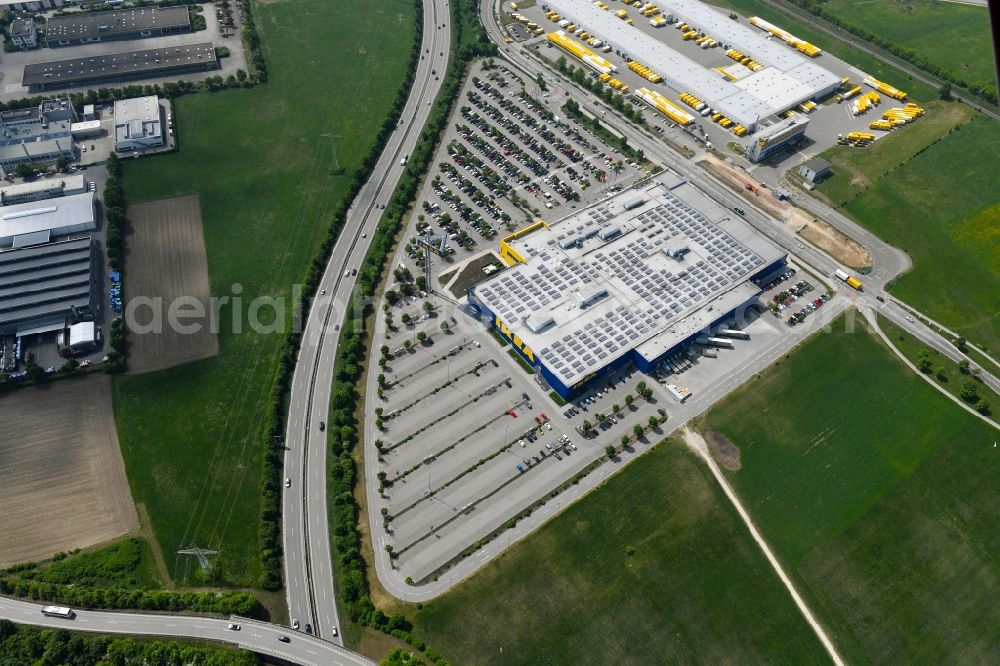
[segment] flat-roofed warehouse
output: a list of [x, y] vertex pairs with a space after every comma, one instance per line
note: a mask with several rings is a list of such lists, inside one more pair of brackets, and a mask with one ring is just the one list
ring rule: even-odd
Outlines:
[[97, 244], [92, 238], [87, 237], [0, 252], [0, 334], [13, 334], [20, 336], [63, 329], [67, 324], [96, 314], [98, 306], [97, 275]]
[[755, 302], [761, 290], [751, 280], [765, 276], [784, 264], [787, 254], [686, 182], [669, 174], [657, 182], [632, 189], [550, 225], [538, 223], [501, 241], [501, 256], [514, 266], [469, 289], [469, 300], [560, 395], [568, 400], [584, 392], [592, 382], [630, 362], [643, 372], [650, 372], [665, 358]]
[[0, 246], [33, 244], [47, 241], [54, 236], [62, 236], [96, 229], [95, 199], [93, 191], [65, 196], [5, 206], [0, 209]]
[[662, 76], [665, 83], [679, 93], [688, 92], [736, 123], [753, 132], [760, 120], [783, 112], [808, 100], [822, 97], [836, 90], [841, 84], [841, 78], [786, 46], [768, 40], [766, 34], [731, 20], [727, 16], [696, 0], [666, 0], [657, 4], [667, 13], [678, 17], [722, 43], [748, 54], [765, 68], [731, 82], [652, 36], [621, 20], [612, 12], [603, 10], [586, 0], [546, 0], [545, 4], [561, 15]]
[[21, 83], [33, 90], [41, 90], [82, 86], [99, 83], [161, 77], [179, 73], [205, 71], [219, 68], [217, 57], [212, 43], [195, 44], [77, 58], [25, 65]]
[[113, 40], [144, 38], [191, 31], [190, 15], [186, 5], [161, 8], [152, 7], [96, 12], [78, 12], [49, 18], [46, 25], [46, 42], [49, 47], [66, 46]]

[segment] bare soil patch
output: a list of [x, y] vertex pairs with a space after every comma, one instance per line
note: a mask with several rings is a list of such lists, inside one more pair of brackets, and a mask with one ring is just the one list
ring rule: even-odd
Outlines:
[[[744, 173], [722, 160], [710, 155], [697, 164], [721, 180], [742, 196], [777, 219], [782, 220], [797, 233], [842, 263], [853, 268], [862, 268], [871, 266], [871, 258], [863, 246], [839, 231], [824, 221], [816, 219], [789, 203], [776, 199], [769, 190], [762, 188]], [[758, 188], [756, 193], [746, 190], [745, 186], [749, 183]]]
[[741, 453], [739, 448], [719, 432], [713, 431], [707, 431], [705, 437], [709, 451], [718, 464], [729, 471], [738, 471], [741, 467]]
[[41, 387], [31, 387], [0, 394], [0, 417], [5, 427], [0, 443], [0, 567], [47, 558], [56, 552], [82, 548], [109, 541], [138, 528], [138, 519], [129, 488], [113, 418], [109, 376], [95, 374], [83, 378], [63, 380]]
[[[211, 310], [207, 258], [203, 237], [200, 204], [198, 196], [184, 196], [128, 206], [131, 231], [127, 244], [126, 268], [124, 286], [126, 303], [141, 296], [161, 302], [162, 323], [160, 330], [146, 333], [129, 332], [128, 371], [136, 374], [160, 370], [216, 355], [218, 351], [218, 335], [211, 331], [209, 314]], [[199, 304], [204, 316], [180, 320], [183, 325], [201, 324], [196, 332], [183, 332], [169, 324], [168, 309], [172, 303], [180, 303], [180, 298], [192, 302], [181, 311], [189, 312]], [[149, 324], [152, 316], [148, 308], [138, 308], [135, 317], [141, 324]]]

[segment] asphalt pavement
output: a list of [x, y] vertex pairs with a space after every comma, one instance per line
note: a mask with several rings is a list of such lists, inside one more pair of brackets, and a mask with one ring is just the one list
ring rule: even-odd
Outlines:
[[[374, 666], [375, 662], [332, 643], [275, 625], [243, 618], [218, 619], [214, 618], [122, 612], [78, 610], [73, 620], [46, 616], [41, 613], [42, 605], [0, 596], [0, 617], [18, 623], [76, 631], [194, 639], [222, 642], [305, 666]], [[231, 622], [240, 625], [240, 630], [228, 629]], [[290, 641], [286, 643], [279, 640], [279, 636], [287, 636]]]

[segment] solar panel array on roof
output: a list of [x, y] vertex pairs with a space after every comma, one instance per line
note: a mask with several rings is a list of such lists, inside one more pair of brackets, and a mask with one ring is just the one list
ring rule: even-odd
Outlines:
[[[656, 195], [634, 211], [617, 206], [617, 216], [607, 204], [587, 210], [513, 242], [527, 256], [529, 246], [537, 250], [528, 261], [476, 286], [474, 295], [527, 344], [546, 367], [569, 386], [585, 374], [605, 366], [744, 281], [768, 261], [735, 236], [694, 209], [666, 187], [657, 185], [645, 191]], [[580, 242], [582, 247], [559, 248], [568, 238]], [[622, 231], [610, 237], [599, 232], [614, 227]]]

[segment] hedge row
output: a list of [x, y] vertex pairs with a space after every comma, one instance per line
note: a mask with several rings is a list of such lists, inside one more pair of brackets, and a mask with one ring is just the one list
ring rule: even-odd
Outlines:
[[108, 666], [133, 666], [139, 664], [162, 666], [254, 666], [264, 663], [263, 659], [250, 651], [203, 645], [187, 645], [172, 641], [140, 641], [126, 637], [116, 637], [33, 627], [28, 625], [17, 625], [3, 618], [0, 622], [0, 652], [3, 664], [58, 664], [68, 666], [93, 666], [97, 664]]
[[143, 610], [208, 612], [226, 615], [235, 614], [248, 617], [258, 616], [262, 608], [255, 596], [245, 592], [178, 592], [159, 590], [133, 590], [122, 588], [95, 588], [77, 587], [35, 580], [0, 578], [0, 594], [38, 601], [63, 604], [70, 606], [95, 609], [139, 609]]
[[997, 90], [993, 81], [974, 81], [970, 82], [939, 66], [929, 61], [917, 52], [897, 44], [865, 29], [845, 21], [832, 13], [825, 10], [820, 3], [815, 0], [787, 0], [788, 2], [845, 30], [868, 42], [872, 43], [921, 69], [957, 86], [971, 91], [980, 88], [985, 88], [982, 92], [983, 97], [994, 104], [998, 103]]
[[241, 37], [250, 56], [248, 60], [252, 70], [251, 77], [256, 81], [262, 83], [266, 82], [268, 78], [268, 73], [266, 61], [264, 57], [259, 35], [256, 27], [251, 0], [240, 0], [240, 4], [244, 21], [244, 26], [241, 32]]
[[[300, 326], [295, 325], [286, 337], [276, 380], [272, 391], [271, 412], [268, 423], [261, 484], [262, 504], [260, 543], [263, 572], [261, 584], [265, 589], [276, 590], [282, 588], [281, 513], [281, 487], [283, 472], [284, 435], [286, 427], [289, 391], [301, 340]], [[310, 305], [347, 217], [349, 207], [369, 178], [389, 138], [397, 125], [414, 79], [419, 59], [423, 20], [423, 8], [420, 0], [415, 0], [417, 33], [411, 51], [406, 73], [388, 114], [375, 138], [374, 144], [355, 173], [345, 195], [334, 210], [327, 234], [308, 269], [300, 302], [293, 311], [300, 312], [304, 322], [307, 317]]]

